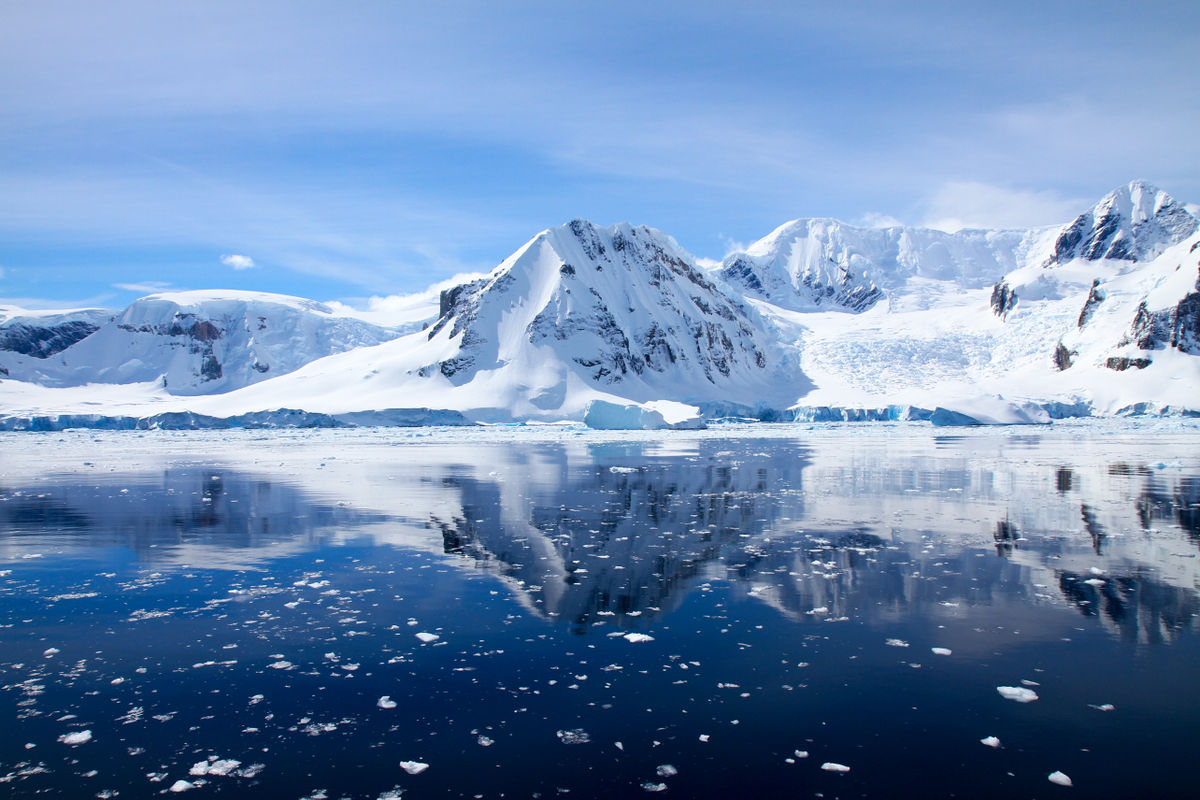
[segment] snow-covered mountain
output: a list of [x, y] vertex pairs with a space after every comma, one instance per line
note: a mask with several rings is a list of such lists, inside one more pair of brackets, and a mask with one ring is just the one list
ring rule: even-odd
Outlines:
[[372, 424], [467, 418], [482, 421], [583, 419], [588, 408], [636, 405], [654, 414], [604, 412], [597, 424], [664, 418], [663, 403], [687, 404], [709, 414], [753, 414], [764, 418], [859, 419], [911, 417], [956, 421], [1028, 422], [1066, 415], [1200, 411], [1200, 222], [1192, 209], [1142, 181], [1119, 188], [1067, 225], [1027, 231], [865, 229], [826, 219], [792, 221], [707, 274], [667, 233], [625, 224], [602, 227], [580, 220], [541, 232], [488, 274], [442, 290], [436, 316], [425, 311], [435, 294], [392, 304], [403, 311], [390, 328], [352, 318], [347, 310], [296, 298], [232, 292], [181, 293], [146, 297], [111, 318], [93, 311], [54, 316], [8, 313], [0, 319], [1, 419], [63, 414], [70, 425], [91, 414], [195, 420], [197, 415], [263, 424]]
[[799, 219], [783, 225], [742, 252], [728, 255], [719, 271], [722, 279], [743, 293], [793, 311], [864, 311], [887, 297], [896, 300], [903, 296], [922, 306], [934, 301], [922, 298], [932, 283], [946, 283], [941, 289], [958, 290], [991, 286], [999, 277], [1046, 251], [1052, 233], [1045, 230], [963, 230], [952, 234], [938, 230], [916, 227], [860, 228], [832, 219]]
[[[137, 300], [121, 312], [92, 312], [68, 314], [65, 320], [43, 317], [43, 328], [31, 330], [27, 323], [12, 323], [29, 317], [13, 316], [0, 331], [0, 336], [21, 333], [25, 336], [0, 355], [0, 362], [8, 371], [9, 377], [50, 386], [78, 386], [91, 383], [124, 383], [159, 382], [172, 395], [191, 395], [224, 392], [287, 373], [323, 356], [396, 338], [396, 331], [337, 314], [325, 304], [289, 296], [237, 291], [200, 291], [154, 294]], [[46, 333], [58, 333], [59, 339], [47, 338]]]

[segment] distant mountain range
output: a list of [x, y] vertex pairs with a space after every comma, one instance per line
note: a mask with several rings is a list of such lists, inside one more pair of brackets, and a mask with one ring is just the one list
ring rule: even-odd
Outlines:
[[762, 419], [932, 419], [936, 422], [1034, 422], [1062, 416], [1200, 412], [1200, 221], [1197, 211], [1142, 181], [1120, 187], [1064, 226], [1029, 230], [964, 230], [954, 233], [915, 227], [860, 228], [830, 219], [793, 220], [716, 267], [703, 268], [666, 233], [625, 223], [604, 228], [579, 219], [540, 233], [484, 277], [446, 290], [414, 326], [412, 310], [390, 324], [360, 319], [343, 307], [270, 294], [224, 291], [162, 293], [139, 299], [124, 310], [36, 311], [0, 307], [0, 427], [268, 424], [418, 424], [422, 422], [612, 419], [600, 411], [671, 401], [693, 418], [732, 416]]

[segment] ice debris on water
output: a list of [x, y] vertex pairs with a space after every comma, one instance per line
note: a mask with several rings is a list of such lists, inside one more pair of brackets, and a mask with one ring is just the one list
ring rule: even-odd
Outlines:
[[1006, 699], [1022, 703], [1028, 703], [1038, 700], [1038, 695], [1033, 690], [1023, 687], [998, 686], [996, 688], [999, 694]]
[[661, 792], [667, 790], [667, 784], [663, 783], [646, 782], [641, 785], [641, 787], [644, 791], [651, 792]]
[[1048, 775], [1048, 780], [1051, 782], [1061, 786], [1070, 787], [1074, 785], [1071, 778], [1061, 771], [1056, 771]]
[[849, 772], [851, 767], [835, 762], [824, 762], [821, 767], [822, 770], [841, 773]]
[[398, 764], [404, 771], [410, 775], [416, 775], [421, 773], [428, 769], [429, 765], [426, 763], [414, 761], [403, 761]]
[[431, 643], [441, 639], [440, 635], [427, 632], [419, 632], [414, 635], [422, 642], [425, 643]]
[[671, 764], [661, 764], [656, 769], [656, 774], [660, 777], [666, 778], [674, 776], [678, 774], [678, 769]]
[[710, 734], [699, 734], [699, 742], [705, 743], [709, 742], [710, 738]]
[[800, 750], [794, 750], [794, 754], [796, 758], [801, 759], [805, 759], [809, 757], [808, 751]]
[[195, 784], [183, 779], [179, 779], [169, 787], [169, 791], [173, 793], [181, 793], [196, 788]]
[[630, 634], [625, 634], [623, 638], [632, 643], [639, 643], [653, 641], [653, 637], [646, 634], [638, 633], [628, 633]]
[[590, 742], [590, 736], [584, 729], [580, 728], [579, 729], [563, 730], [556, 731], [557, 738], [564, 744], [582, 744]]
[[232, 759], [221, 759], [210, 756], [208, 760], [198, 762], [190, 768], [189, 774], [193, 776], [227, 776], [239, 767], [242, 762]]
[[897, 638], [888, 638], [885, 642], [886, 646], [899, 647], [906, 648], [910, 646], [908, 642]]
[[999, 748], [1001, 743], [998, 737], [992, 736], [988, 736], [981, 739], [980, 742], [985, 745], [989, 747], [995, 748]]
[[92, 730], [88, 730], [78, 731], [65, 734], [58, 737], [58, 741], [64, 744], [74, 746], [83, 744], [92, 740]]
[[477, 738], [478, 745], [484, 747], [488, 747], [494, 744], [494, 739], [491, 738], [485, 735], [479, 735]]
[[1109, 703], [1099, 704], [1100, 705], [1089, 704], [1089, 707], [1093, 708], [1097, 710], [1105, 712], [1109, 712], [1115, 710], [1115, 706]]
[[932, 653], [937, 655], [948, 656], [952, 655], [952, 650], [948, 648], [940, 647], [935, 647], [931, 648]]
[[390, 696], [380, 696], [377, 702], [378, 709], [393, 709], [397, 707], [396, 701], [391, 700]]

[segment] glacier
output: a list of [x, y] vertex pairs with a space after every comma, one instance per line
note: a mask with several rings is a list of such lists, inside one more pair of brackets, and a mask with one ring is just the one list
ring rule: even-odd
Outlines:
[[605, 227], [580, 219], [540, 232], [492, 270], [360, 313], [337, 304], [263, 293], [215, 290], [150, 294], [124, 309], [32, 310], [0, 306], [0, 429], [126, 428], [325, 427], [586, 421], [603, 428], [697, 427], [726, 418], [772, 421], [923, 421], [934, 425], [1043, 424], [1070, 416], [1200, 415], [1200, 223], [1191, 207], [1142, 180], [1118, 188], [1064, 225], [1025, 230], [964, 230], [953, 233], [914, 227], [863, 228], [830, 219], [795, 219], [717, 265], [698, 261], [666, 232], [624, 223]]

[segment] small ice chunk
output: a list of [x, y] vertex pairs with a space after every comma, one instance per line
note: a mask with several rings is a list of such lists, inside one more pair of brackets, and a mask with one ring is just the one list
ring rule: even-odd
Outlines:
[[43, 655], [48, 658], [53, 656], [61, 652], [59, 648], [51, 647], [44, 650]]
[[988, 736], [981, 739], [980, 742], [985, 745], [989, 747], [995, 748], [999, 748], [1001, 743], [998, 737], [992, 736]]
[[268, 666], [270, 668], [282, 670], [287, 670], [295, 666], [290, 661], [284, 660], [271, 662]]
[[1106, 585], [1106, 581], [1102, 579], [1098, 578], [1092, 578], [1084, 581], [1083, 582], [1088, 585], [1098, 588], [1102, 586]]
[[944, 656], [948, 656], [952, 655], [952, 650], [948, 648], [940, 647], [935, 647], [931, 648], [933, 654]]
[[414, 635], [422, 642], [427, 643], [435, 642], [440, 639], [440, 635], [427, 632], [419, 632]]
[[897, 638], [888, 638], [885, 642], [886, 646], [899, 647], [906, 648], [910, 646], [908, 642]]
[[623, 742], [619, 741], [615, 741], [617, 742], [614, 742], [614, 746], [619, 750], [623, 751], [624, 747]]
[[169, 787], [169, 792], [177, 793], [184, 792], [195, 788], [195, 784], [183, 779], [178, 780]]
[[710, 738], [710, 734], [699, 734], [699, 742], [705, 743], [709, 742]]
[[563, 744], [582, 744], [590, 742], [590, 736], [584, 729], [580, 728], [581, 729], [563, 730], [556, 731], [556, 735]]
[[1102, 569], [1092, 566], [1089, 570], [1092, 575], [1099, 577], [1105, 575], [1106, 571]]
[[630, 634], [625, 634], [623, 638], [632, 643], [639, 643], [653, 641], [653, 637], [646, 634], [638, 633], [628, 633]]
[[377, 702], [377, 706], [381, 709], [393, 709], [397, 707], [397, 703], [388, 696], [385, 695], [380, 697]]
[[1096, 705], [1091, 705], [1092, 708], [1105, 712], [1109, 712], [1115, 710], [1115, 705], [1108, 703]]
[[191, 767], [189, 774], [193, 776], [201, 776], [210, 775], [222, 777], [227, 776], [240, 766], [241, 762], [233, 759], [215, 759], [210, 756], [208, 760], [198, 762]]
[[656, 769], [656, 774], [660, 777], [666, 778], [674, 776], [678, 774], [678, 769], [671, 764], [661, 764]]
[[1048, 775], [1048, 780], [1051, 782], [1061, 786], [1070, 787], [1074, 785], [1071, 778], [1061, 771], [1056, 771]]
[[419, 774], [428, 769], [429, 765], [426, 763], [414, 761], [404, 761], [399, 763], [399, 766], [407, 773], [411, 775]]
[[822, 770], [841, 773], [849, 772], [851, 767], [835, 762], [824, 762], [821, 767]]
[[667, 790], [667, 783], [662, 783], [646, 782], [641, 785], [641, 787], [644, 791], [651, 792], [661, 792]]
[[800, 750], [795, 750], [794, 753], [795, 757], [801, 759], [805, 759], [809, 757], [808, 751]]
[[65, 734], [58, 737], [58, 741], [67, 745], [76, 746], [86, 743], [92, 740], [92, 733], [90, 729], [89, 730], [77, 731]]
[[1028, 703], [1038, 700], [1038, 695], [1030, 689], [1023, 687], [997, 686], [996, 688], [999, 694], [1006, 699], [1022, 703]]
[[484, 747], [488, 747], [494, 744], [494, 740], [486, 735], [479, 735], [477, 738], [478, 745]]

